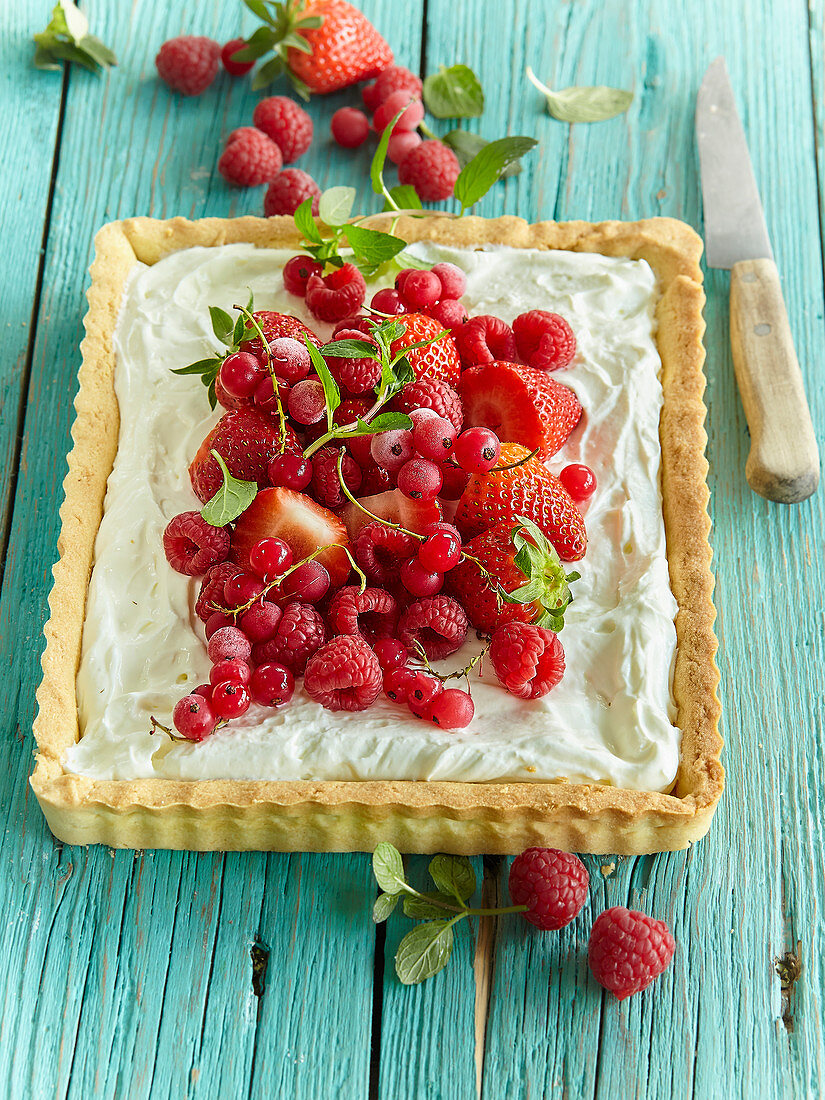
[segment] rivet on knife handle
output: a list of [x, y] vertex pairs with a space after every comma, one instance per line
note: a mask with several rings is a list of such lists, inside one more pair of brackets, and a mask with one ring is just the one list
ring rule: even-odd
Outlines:
[[800, 369], [793, 343], [776, 265], [769, 258], [739, 261], [731, 269], [730, 299], [731, 339], [735, 373], [751, 435], [751, 447], [746, 466], [746, 477], [754, 491], [771, 500], [783, 503], [795, 503], [806, 499], [816, 490], [819, 479], [819, 456]]

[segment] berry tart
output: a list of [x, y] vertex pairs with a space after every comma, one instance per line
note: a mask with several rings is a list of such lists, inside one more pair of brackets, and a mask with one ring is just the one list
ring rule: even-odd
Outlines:
[[[377, 217], [351, 233], [352, 255], [312, 227], [310, 197], [294, 219], [129, 220], [104, 227], [97, 237], [74, 429], [35, 731], [39, 755], [32, 785], [55, 835], [71, 843], [206, 849], [369, 850], [385, 839], [405, 851], [516, 852], [533, 845], [592, 852], [640, 853], [684, 847], [705, 833], [722, 790], [705, 457], [700, 241], [687, 226], [665, 218], [633, 223], [526, 223], [517, 218]], [[397, 236], [393, 266], [364, 263], [357, 252], [369, 227]]]

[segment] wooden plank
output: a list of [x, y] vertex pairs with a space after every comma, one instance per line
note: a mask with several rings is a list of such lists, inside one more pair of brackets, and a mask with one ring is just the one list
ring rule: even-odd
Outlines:
[[[0, 898], [8, 918], [0, 932], [3, 1015], [0, 1025], [0, 1093], [10, 1096], [180, 1097], [269, 1096], [275, 1079], [289, 1082], [289, 1095], [314, 1097], [335, 1063], [343, 1095], [364, 1095], [368, 1075], [374, 933], [367, 909], [371, 875], [367, 857], [228, 855], [110, 853], [104, 849], [63, 849], [52, 841], [27, 787], [34, 699], [69, 428], [86, 276], [94, 231], [106, 220], [135, 213], [193, 216], [261, 212], [263, 190], [233, 191], [214, 172], [222, 136], [250, 119], [258, 95], [224, 75], [197, 101], [173, 97], [154, 77], [153, 57], [164, 38], [189, 30], [227, 40], [240, 30], [241, 5], [141, 2], [126, 8], [99, 0], [87, 7], [93, 29], [118, 52], [121, 67], [100, 78], [73, 71], [33, 361], [31, 392], [0, 621], [4, 711], [16, 736], [2, 739], [4, 821]], [[326, 135], [330, 114], [354, 93], [312, 103], [319, 139], [301, 163], [320, 183], [365, 181], [366, 151], [353, 156], [331, 146]], [[412, 4], [392, 19], [393, 42], [405, 57], [416, 58], [420, 49], [421, 4]], [[273, 960], [262, 996], [253, 990], [251, 948], [259, 939], [269, 946]], [[32, 163], [29, 139], [11, 145], [6, 167], [23, 180]], [[389, 0], [371, 0], [363, 9], [389, 32]], [[286, 1065], [286, 1052], [296, 1050], [303, 1059]]]

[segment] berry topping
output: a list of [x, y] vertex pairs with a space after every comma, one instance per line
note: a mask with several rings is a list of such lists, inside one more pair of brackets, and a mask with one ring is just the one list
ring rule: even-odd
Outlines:
[[448, 262], [442, 262], [433, 265], [431, 272], [438, 277], [441, 284], [441, 300], [459, 300], [466, 291], [466, 276], [460, 267]]
[[564, 653], [560, 639], [556, 633], [538, 626], [515, 621], [499, 626], [494, 632], [489, 651], [490, 660], [500, 682], [513, 695], [526, 699], [534, 699], [545, 695], [562, 680], [565, 667]]
[[363, 275], [352, 263], [345, 263], [325, 277], [311, 276], [307, 282], [306, 299], [307, 308], [316, 319], [330, 323], [337, 322], [357, 312], [363, 304], [366, 296], [366, 285]]
[[433, 572], [447, 572], [458, 564], [461, 555], [462, 543], [461, 537], [457, 529], [450, 524], [444, 523], [431, 524], [426, 533], [428, 537], [418, 546], [418, 559], [424, 569]]
[[456, 334], [456, 344], [461, 360], [462, 366], [466, 368], [496, 360], [513, 361], [516, 357], [516, 344], [512, 329], [501, 319], [492, 315], [479, 315], [468, 320]]
[[411, 269], [403, 283], [402, 297], [406, 304], [414, 311], [423, 311], [434, 305], [442, 298], [442, 287], [438, 276], [431, 271]]
[[224, 626], [217, 630], [208, 641], [207, 652], [210, 659], [213, 663], [228, 660], [234, 660], [247, 661], [251, 655], [251, 644], [242, 630], [233, 626]]
[[332, 711], [364, 711], [375, 702], [382, 690], [383, 674], [379, 663], [373, 651], [363, 638], [347, 635], [339, 635], [326, 644], [311, 658], [306, 667], [304, 686], [309, 697]]
[[467, 727], [473, 719], [474, 713], [474, 704], [469, 692], [454, 688], [448, 688], [439, 693], [431, 703], [426, 716], [433, 724], [446, 729], [456, 730]]
[[[367, 355], [362, 358], [338, 357], [322, 348], [326, 363], [334, 379], [339, 386], [357, 395], [373, 389], [380, 379], [382, 367], [376, 351], [376, 357]], [[364, 336], [359, 330], [343, 330], [336, 335], [336, 340], [356, 340], [377, 346], [374, 340]]]
[[211, 703], [212, 710], [221, 718], [228, 720], [241, 716], [248, 710], [251, 702], [249, 691], [245, 684], [231, 681], [225, 681], [215, 685], [213, 689]]
[[451, 421], [443, 417], [436, 416], [423, 420], [416, 424], [413, 430], [413, 441], [415, 449], [421, 457], [437, 463], [443, 462], [451, 453], [456, 440], [457, 432]]
[[[331, 508], [337, 508], [346, 500], [338, 474], [338, 462], [340, 450], [337, 446], [326, 446], [319, 449], [312, 458], [312, 494], [319, 503]], [[354, 496], [361, 486], [361, 469], [350, 455], [344, 451], [341, 466], [341, 475], [346, 486]]]
[[254, 67], [255, 61], [245, 61], [233, 60], [233, 55], [245, 48], [246, 44], [245, 39], [241, 38], [235, 38], [226, 43], [222, 48], [220, 52], [221, 61], [227, 73], [232, 76], [238, 76], [245, 75]]
[[488, 473], [498, 464], [500, 456], [500, 441], [497, 435], [488, 428], [480, 427], [472, 427], [461, 433], [456, 442], [454, 456], [463, 470], [470, 474]]
[[305, 344], [300, 340], [293, 337], [278, 337], [270, 342], [271, 368], [277, 376], [292, 385], [306, 378], [310, 372], [312, 365], [310, 355]]
[[350, 585], [339, 590], [330, 603], [327, 615], [328, 624], [333, 633], [357, 636], [371, 644], [378, 638], [389, 639], [397, 623], [398, 613], [396, 601], [390, 593], [380, 588], [366, 587], [362, 593], [358, 586]]
[[405, 665], [408, 655], [405, 647], [398, 639], [390, 637], [377, 638], [373, 643], [373, 649], [383, 670], [387, 671]]
[[[259, 485], [268, 485], [268, 467], [271, 460], [282, 451], [280, 430], [270, 417], [253, 408], [241, 408], [225, 414], [204, 440], [189, 468], [192, 489], [201, 501], [206, 502], [216, 493], [223, 483], [223, 475], [211, 451], [215, 450], [222, 458], [232, 476], [239, 479], [254, 481]], [[296, 451], [300, 449], [293, 429], [286, 425], [286, 451]]]
[[373, 86], [373, 109], [395, 92], [403, 91], [414, 97], [422, 97], [423, 87], [421, 78], [405, 67], [391, 64], [383, 69], [379, 74]]
[[652, 918], [643, 913], [617, 906], [600, 913], [593, 925], [588, 943], [588, 961], [592, 972], [597, 981], [621, 1000], [643, 990], [668, 967], [675, 950], [675, 941], [666, 923]]
[[288, 292], [299, 297], [305, 297], [307, 280], [312, 275], [321, 275], [323, 271], [323, 264], [307, 256], [297, 255], [288, 260], [284, 266], [282, 275], [285, 288]]
[[567, 321], [557, 314], [541, 310], [532, 310], [517, 317], [512, 324], [519, 357], [533, 369], [554, 370], [568, 367], [575, 356], [577, 347], [575, 335]]
[[198, 576], [204, 574], [212, 567], [225, 560], [229, 552], [229, 534], [226, 529], [212, 526], [198, 512], [190, 511], [175, 516], [166, 527], [163, 536], [164, 551], [169, 564], [178, 572], [188, 576]]
[[423, 201], [440, 201], [451, 197], [460, 171], [460, 164], [453, 150], [438, 140], [426, 140], [411, 150], [399, 166], [398, 178], [401, 184], [413, 186], [419, 198]]
[[429, 307], [426, 312], [440, 324], [451, 332], [455, 339], [458, 335], [458, 331], [468, 320], [468, 315], [465, 307], [458, 301], [450, 299], [444, 299]]
[[391, 473], [397, 473], [406, 463], [412, 459], [414, 454], [413, 433], [408, 429], [393, 429], [388, 431], [375, 434], [371, 436], [370, 451], [373, 460], [381, 467]]
[[[307, 339], [317, 347], [321, 347], [321, 342], [312, 330], [299, 319], [291, 315], [270, 311], [257, 311], [252, 315], [263, 333], [270, 347], [278, 338], [293, 338], [299, 343], [304, 345]], [[242, 343], [241, 349], [251, 353], [263, 363], [266, 358], [266, 352], [258, 336]]]
[[460, 399], [456, 392], [447, 382], [440, 379], [423, 377], [407, 384], [395, 398], [392, 407], [399, 411], [408, 413], [418, 409], [427, 409], [450, 421], [457, 432], [461, 430], [463, 423], [463, 412]]
[[256, 644], [253, 648], [253, 660], [257, 666], [273, 662], [283, 665], [295, 675], [303, 673], [309, 659], [324, 643], [326, 636], [324, 622], [317, 610], [309, 604], [293, 601], [285, 606], [273, 638], [265, 642]]
[[259, 360], [248, 352], [239, 351], [228, 356], [223, 362], [219, 371], [218, 377], [224, 390], [230, 397], [239, 398], [248, 398], [253, 395], [262, 377], [262, 369]]
[[253, 114], [253, 125], [267, 135], [280, 149], [284, 163], [292, 163], [310, 147], [313, 134], [313, 123], [307, 112], [293, 100], [284, 96], [272, 96], [260, 100], [255, 107]]
[[399, 578], [404, 586], [412, 595], [420, 597], [434, 595], [439, 592], [443, 586], [444, 577], [441, 572], [427, 570], [421, 563], [418, 557], [412, 557], [401, 564], [399, 572]]
[[246, 661], [239, 659], [225, 659], [218, 662], [212, 666], [209, 677], [212, 687], [220, 683], [229, 682], [244, 684], [248, 684], [251, 678], [251, 667]]
[[414, 97], [408, 92], [400, 90], [394, 92], [383, 101], [376, 110], [373, 117], [373, 125], [376, 132], [380, 134], [384, 132], [396, 114], [404, 108], [393, 129], [393, 135], [403, 132], [410, 132], [415, 130], [424, 119], [424, 107], [420, 97]]
[[[456, 388], [462, 366], [452, 336], [446, 334], [439, 339], [422, 347], [412, 349], [407, 353], [407, 357], [418, 379], [425, 378], [441, 379]], [[391, 350], [393, 356], [415, 343], [422, 341], [433, 341], [443, 330], [437, 321], [421, 313], [411, 313], [399, 316], [398, 320], [405, 325], [405, 333], [392, 343]]]
[[557, 930], [569, 924], [578, 915], [586, 901], [589, 885], [589, 874], [584, 864], [577, 856], [554, 849], [534, 847], [526, 850], [514, 859], [509, 876], [509, 892], [515, 905], [528, 905], [527, 910], [522, 913], [523, 918], [542, 930]]
[[573, 500], [578, 503], [582, 503], [588, 500], [593, 494], [597, 486], [596, 478], [593, 472], [588, 466], [581, 464], [570, 464], [560, 471], [559, 479]]
[[352, 107], [342, 107], [333, 114], [330, 125], [332, 137], [338, 145], [347, 148], [355, 148], [363, 144], [368, 137], [370, 126], [369, 121], [362, 111]]
[[463, 609], [456, 600], [444, 595], [437, 595], [422, 598], [414, 602], [403, 612], [398, 624], [398, 637], [410, 651], [414, 651], [416, 642], [421, 644], [430, 660], [440, 660], [457, 651], [464, 642], [468, 628], [468, 619]]
[[422, 144], [422, 138], [417, 131], [409, 131], [399, 130], [391, 135], [388, 143], [387, 154], [389, 160], [399, 166], [411, 151]]
[[287, 575], [282, 583], [281, 588], [285, 597], [290, 597], [306, 603], [315, 604], [323, 600], [332, 585], [329, 571], [319, 561], [311, 560], [299, 565]]
[[354, 544], [354, 549], [356, 560], [369, 579], [385, 585], [397, 579], [401, 562], [414, 553], [416, 548], [416, 540], [405, 532], [376, 521], [371, 521], [360, 530]]
[[218, 170], [227, 182], [236, 186], [245, 187], [257, 186], [275, 179], [282, 168], [282, 158], [280, 148], [264, 134], [252, 127], [242, 127], [231, 134], [226, 147], [218, 162]]
[[249, 564], [254, 573], [262, 579], [272, 579], [285, 571], [292, 563], [293, 557], [291, 548], [283, 539], [275, 537], [267, 537], [256, 542], [249, 551]]
[[274, 634], [282, 614], [281, 608], [277, 604], [265, 599], [254, 604], [240, 616], [239, 624], [246, 637], [253, 643], [265, 641], [271, 638]]
[[385, 288], [376, 292], [373, 296], [370, 304], [372, 309], [380, 313], [391, 316], [395, 316], [406, 312], [406, 307], [397, 291], [389, 288]]
[[294, 677], [288, 669], [277, 663], [272, 662], [258, 666], [252, 675], [249, 686], [249, 692], [253, 700], [260, 705], [268, 707], [279, 707], [290, 701], [294, 692]]
[[192, 741], [201, 741], [213, 731], [217, 719], [208, 699], [199, 693], [193, 693], [179, 700], [173, 710], [173, 723], [180, 735]]
[[181, 36], [165, 41], [154, 59], [159, 76], [170, 88], [187, 96], [199, 95], [213, 82], [218, 70], [221, 48], [217, 42], [202, 36]]
[[437, 496], [442, 484], [442, 476], [440, 468], [434, 462], [421, 458], [413, 458], [405, 463], [399, 470], [397, 476], [397, 487], [406, 496], [413, 499], [428, 501]]
[[210, 568], [206, 573], [202, 582], [195, 606], [196, 613], [201, 620], [206, 622], [218, 607], [224, 606], [224, 590], [226, 582], [232, 577], [237, 575], [240, 571], [239, 567], [231, 562], [225, 561]]
[[312, 199], [311, 209], [313, 216], [318, 216], [320, 189], [310, 175], [301, 169], [287, 168], [276, 175], [267, 189], [264, 199], [264, 213], [267, 217], [279, 215], [292, 216], [300, 205], [308, 198]]

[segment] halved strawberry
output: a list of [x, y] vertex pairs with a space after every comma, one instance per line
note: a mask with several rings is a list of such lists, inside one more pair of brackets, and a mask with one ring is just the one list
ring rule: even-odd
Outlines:
[[278, 537], [287, 542], [292, 551], [294, 562], [302, 560], [319, 547], [337, 544], [343, 549], [326, 550], [316, 559], [328, 569], [333, 587], [340, 587], [346, 580], [350, 571], [350, 563], [343, 548], [348, 546], [347, 531], [342, 521], [333, 513], [304, 494], [281, 487], [260, 490], [253, 502], [242, 514], [236, 523], [231, 542], [230, 559], [249, 571], [249, 552], [254, 544], [263, 538]]
[[[270, 342], [278, 338], [290, 337], [295, 339], [303, 345], [306, 337], [318, 348], [322, 347], [322, 342], [318, 337], [303, 321], [292, 315], [279, 313], [274, 311], [255, 311], [253, 315], [260, 327], [267, 341]], [[261, 341], [259, 337], [240, 343], [241, 350], [251, 353], [263, 361], [265, 357]]]
[[[438, 498], [427, 501], [409, 499], [396, 488], [373, 496], [360, 498], [360, 502], [372, 515], [391, 523], [400, 524], [407, 529], [421, 534], [428, 524], [442, 520], [442, 511]], [[340, 512], [350, 537], [354, 539], [365, 524], [371, 522], [371, 517], [350, 502]]]
[[558, 478], [547, 470], [538, 457], [528, 458], [529, 452], [525, 447], [514, 443], [503, 443], [498, 462], [500, 468], [527, 459], [511, 469], [470, 476], [467, 487], [459, 501], [454, 522], [465, 538], [470, 538], [503, 521], [516, 522], [516, 515], [526, 516], [542, 530], [564, 561], [577, 561], [585, 555], [587, 540], [584, 518]]
[[[223, 475], [211, 451], [216, 450], [222, 457], [232, 476], [244, 480], [255, 481], [260, 487], [268, 484], [268, 465], [272, 458], [281, 453], [281, 437], [279, 427], [271, 417], [254, 408], [242, 408], [225, 413], [205, 438], [189, 467], [190, 480], [195, 493], [201, 501], [207, 502], [223, 484]], [[290, 425], [286, 424], [286, 452], [300, 453], [301, 449], [296, 434]]]
[[[427, 378], [442, 379], [455, 389], [458, 383], [461, 370], [460, 358], [452, 337], [448, 334], [431, 344], [408, 351], [407, 356], [417, 378]], [[390, 345], [393, 355], [419, 341], [432, 339], [444, 330], [442, 325], [430, 317], [420, 313], [398, 315], [394, 320], [401, 322], [407, 327], [405, 333]]]
[[502, 361], [476, 366], [464, 371], [458, 388], [464, 407], [464, 427], [485, 426], [495, 431], [503, 442], [518, 442], [533, 450], [538, 449], [539, 458], [548, 459], [561, 448], [581, 417], [582, 407], [573, 391], [549, 376], [547, 372]]

